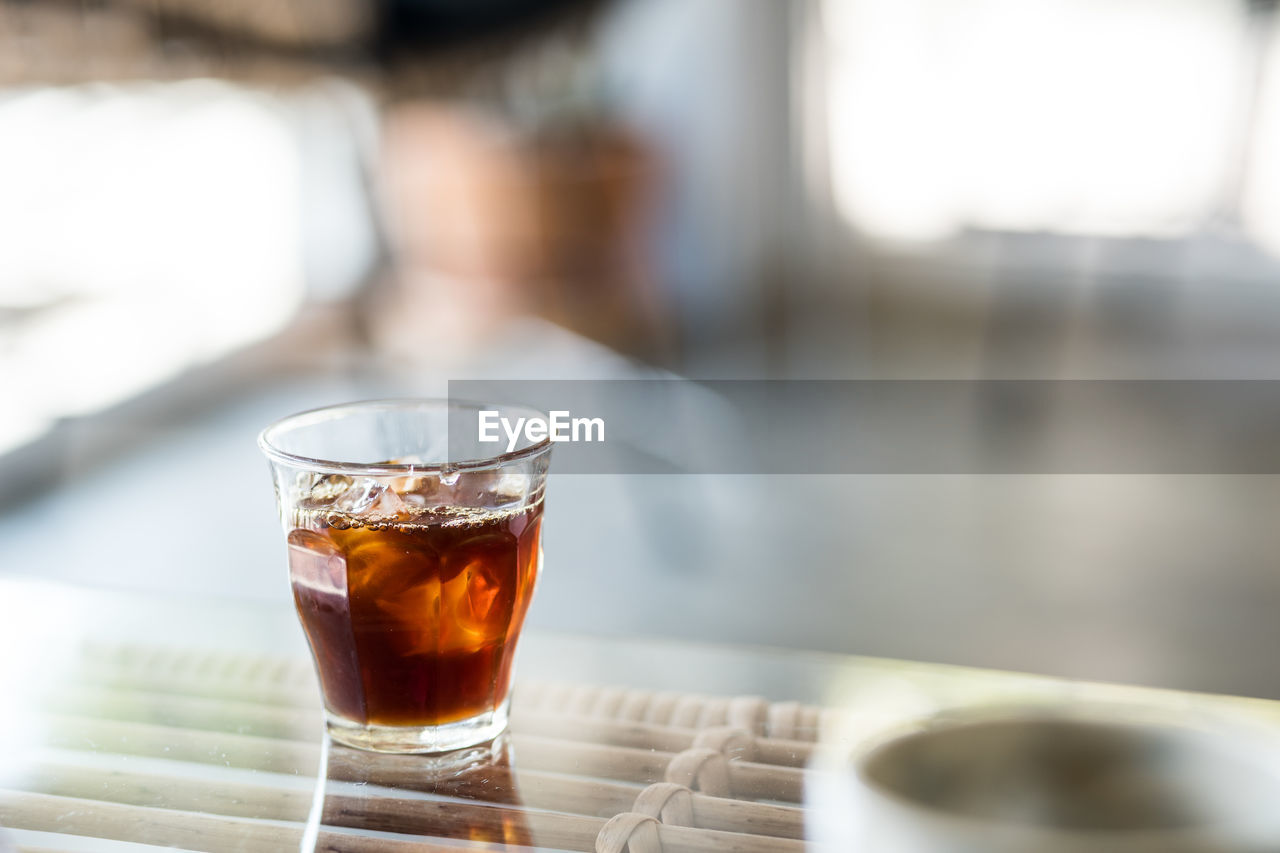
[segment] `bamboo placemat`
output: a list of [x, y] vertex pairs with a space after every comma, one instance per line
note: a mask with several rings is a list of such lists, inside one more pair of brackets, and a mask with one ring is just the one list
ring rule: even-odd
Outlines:
[[830, 714], [816, 707], [749, 696], [724, 697], [552, 682], [518, 682], [513, 695], [511, 734], [492, 753], [460, 766], [434, 770], [422, 756], [379, 755], [332, 745], [325, 749], [314, 675], [305, 661], [144, 646], [87, 647], [74, 668], [41, 697], [31, 747], [19, 775], [0, 791], [0, 825], [16, 831], [20, 850], [85, 849], [79, 836], [205, 851], [448, 851], [478, 843], [486, 849], [547, 849], [612, 853], [679, 853], [683, 851], [790, 851], [803, 849], [803, 769]]

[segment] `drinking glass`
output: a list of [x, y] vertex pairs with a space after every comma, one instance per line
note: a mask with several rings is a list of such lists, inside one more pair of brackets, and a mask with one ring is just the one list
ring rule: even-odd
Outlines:
[[522, 439], [512, 447], [481, 441], [478, 426], [481, 411], [509, 420], [546, 416], [521, 407], [434, 400], [379, 400], [327, 407], [286, 417], [263, 430], [258, 443], [270, 462], [278, 506], [286, 537], [289, 574], [298, 614], [313, 655], [332, 738], [351, 746], [389, 752], [446, 752], [490, 740], [506, 730], [513, 656], [542, 562], [539, 536], [551, 442]]

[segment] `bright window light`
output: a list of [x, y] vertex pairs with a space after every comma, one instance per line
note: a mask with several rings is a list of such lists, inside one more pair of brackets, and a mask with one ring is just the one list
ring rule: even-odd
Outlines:
[[830, 168], [836, 204], [853, 225], [874, 236], [907, 240], [938, 239], [965, 228], [1120, 236], [1173, 236], [1194, 229], [1212, 214], [1234, 159], [1245, 92], [1245, 5], [1195, 0], [924, 0], [826, 0], [822, 8], [828, 62], [827, 93]]
[[296, 311], [303, 293], [298, 142], [282, 110], [270, 97], [225, 84], [198, 82], [0, 92], [0, 297], [0, 309], [11, 309], [0, 348], [0, 376], [4, 377], [6, 411], [0, 414], [0, 453], [58, 417], [93, 412], [280, 329]]
[[1245, 226], [1272, 254], [1280, 255], [1280, 155], [1280, 98], [1280, 26], [1276, 26], [1269, 35], [1268, 61], [1263, 70], [1258, 102], [1258, 115], [1251, 146], [1241, 202], [1242, 218]]

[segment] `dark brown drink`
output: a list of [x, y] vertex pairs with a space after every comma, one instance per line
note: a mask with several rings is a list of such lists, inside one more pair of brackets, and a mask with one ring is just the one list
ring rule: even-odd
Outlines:
[[314, 653], [329, 712], [356, 723], [384, 726], [437, 726], [495, 710], [506, 698], [513, 655], [540, 565], [539, 537], [542, 507], [541, 502], [517, 510], [469, 509], [406, 509], [393, 518], [349, 515], [336, 511], [301, 513], [288, 537], [291, 580], [301, 621]]

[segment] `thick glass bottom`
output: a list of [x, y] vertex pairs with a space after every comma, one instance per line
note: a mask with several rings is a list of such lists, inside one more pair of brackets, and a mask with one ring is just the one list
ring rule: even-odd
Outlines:
[[330, 713], [326, 713], [329, 734], [335, 742], [361, 749], [391, 753], [445, 753], [491, 741], [503, 733], [508, 725], [509, 698], [493, 710], [468, 719], [433, 726], [391, 726], [364, 724], [347, 720]]

